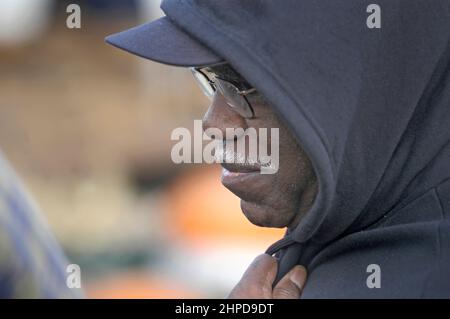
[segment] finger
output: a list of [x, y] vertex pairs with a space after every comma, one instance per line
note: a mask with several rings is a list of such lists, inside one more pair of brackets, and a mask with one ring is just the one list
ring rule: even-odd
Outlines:
[[277, 271], [277, 262], [275, 258], [267, 254], [264, 254], [257, 256], [247, 269], [239, 282], [230, 294], [228, 298], [270, 298], [272, 294], [272, 284], [275, 278]]
[[256, 284], [261, 285], [271, 284], [275, 278], [277, 270], [277, 262], [275, 258], [267, 254], [262, 254], [257, 256], [247, 269], [241, 279], [243, 282]]
[[306, 270], [303, 266], [297, 265], [287, 273], [279, 282], [273, 289], [273, 299], [296, 299], [300, 298], [302, 290], [306, 280], [307, 275]]

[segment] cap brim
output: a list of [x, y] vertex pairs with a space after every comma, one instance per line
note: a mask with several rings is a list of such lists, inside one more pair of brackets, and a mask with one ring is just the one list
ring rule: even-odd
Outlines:
[[107, 37], [105, 41], [110, 44], [131, 53], [160, 63], [177, 66], [192, 67], [198, 67], [216, 64], [223, 62], [223, 59], [218, 56], [208, 48], [175, 25], [166, 17], [164, 17], [152, 22], [141, 25]]

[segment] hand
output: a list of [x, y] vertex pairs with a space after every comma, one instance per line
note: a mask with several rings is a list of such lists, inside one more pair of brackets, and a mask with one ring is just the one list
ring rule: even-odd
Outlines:
[[307, 276], [306, 270], [303, 266], [297, 265], [288, 272], [278, 283], [273, 289], [272, 286], [276, 276], [277, 270], [277, 262], [275, 258], [266, 254], [262, 254], [257, 257], [248, 268], [239, 282], [229, 294], [228, 298], [233, 299], [299, 299]]

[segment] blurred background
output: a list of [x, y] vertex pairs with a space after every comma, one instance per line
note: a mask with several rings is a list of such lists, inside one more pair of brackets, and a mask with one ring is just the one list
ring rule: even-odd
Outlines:
[[[238, 199], [220, 184], [220, 167], [216, 165], [173, 164], [170, 157], [171, 148], [176, 142], [170, 140], [171, 131], [178, 127], [193, 128], [193, 120], [202, 118], [208, 103], [186, 69], [163, 66], [125, 53], [104, 43], [104, 36], [160, 17], [159, 0], [97, 0], [81, 1], [45, 0], [1, 0], [0, 5], [0, 147], [32, 193], [71, 262], [81, 265], [82, 285], [89, 298], [223, 298], [235, 284], [254, 257], [283, 235], [283, 230], [258, 228], [249, 223], [240, 211]], [[81, 6], [81, 29], [68, 29], [66, 8], [72, 2]]]

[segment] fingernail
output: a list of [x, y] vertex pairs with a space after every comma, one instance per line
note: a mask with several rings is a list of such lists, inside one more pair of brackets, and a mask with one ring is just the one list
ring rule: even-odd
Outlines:
[[291, 272], [290, 276], [290, 280], [300, 289], [302, 289], [306, 278], [306, 270], [302, 267], [300, 266], [296, 266]]

